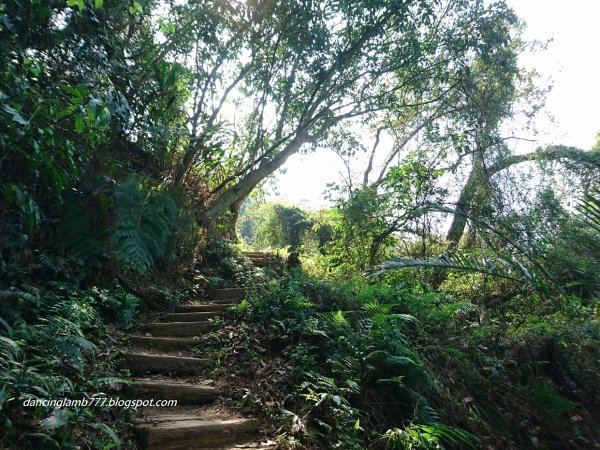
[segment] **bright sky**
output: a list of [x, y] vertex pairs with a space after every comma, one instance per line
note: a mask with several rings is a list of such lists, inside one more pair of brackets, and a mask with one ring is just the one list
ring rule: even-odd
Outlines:
[[[537, 140], [541, 145], [549, 143], [571, 145], [586, 149], [594, 144], [596, 133], [600, 131], [600, 59], [598, 52], [600, 45], [600, 0], [572, 0], [567, 3], [563, 0], [507, 0], [519, 16], [528, 23], [526, 38], [542, 40], [553, 39], [547, 50], [534, 55], [529, 55], [521, 63], [527, 67], [537, 69], [544, 80], [552, 80], [553, 88], [547, 99], [547, 112], [554, 117], [554, 123], [543, 116], [537, 120], [538, 136], [526, 136]], [[344, 169], [338, 156], [330, 151], [320, 151], [313, 154], [292, 156], [284, 167], [284, 172], [277, 173], [277, 196], [271, 195], [270, 199], [299, 205], [306, 208], [319, 208], [328, 204], [323, 195], [327, 183], [340, 181], [339, 172]]]

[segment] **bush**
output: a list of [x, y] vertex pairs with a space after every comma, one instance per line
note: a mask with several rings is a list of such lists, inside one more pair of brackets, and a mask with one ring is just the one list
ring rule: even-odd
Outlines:
[[[123, 414], [106, 406], [82, 407], [22, 406], [27, 399], [81, 399], [116, 391], [124, 381], [118, 375], [116, 365], [120, 353], [115, 347], [114, 339], [106, 332], [105, 323], [124, 328], [131, 326], [138, 300], [117, 285], [111, 290], [96, 287], [82, 288], [75, 275], [80, 264], [75, 260], [59, 260], [43, 255], [38, 258], [39, 263], [33, 263], [26, 267], [12, 266], [15, 273], [19, 273], [25, 283], [14, 277], [8, 282], [13, 286], [0, 292], [0, 300], [8, 307], [0, 322], [0, 423], [1, 430], [0, 447], [19, 441], [24, 448], [36, 449], [85, 447], [103, 449], [120, 447], [120, 440], [117, 436], [117, 428], [124, 437], [128, 422]], [[36, 286], [29, 284], [35, 271]]]

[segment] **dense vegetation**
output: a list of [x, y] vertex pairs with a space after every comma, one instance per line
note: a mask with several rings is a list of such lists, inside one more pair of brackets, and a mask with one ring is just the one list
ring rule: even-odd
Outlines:
[[[114, 330], [131, 328], [138, 310], [171, 308], [177, 301], [201, 294], [209, 284], [248, 286], [249, 294], [226, 332], [206, 336], [206, 348], [223, 364], [214, 376], [235, 374], [251, 386], [245, 393], [232, 388], [232, 397], [269, 418], [270, 432], [286, 448], [592, 448], [599, 445], [600, 375], [600, 142], [590, 150], [556, 145], [516, 152], [512, 143], [518, 132], [523, 134], [544, 105], [545, 89], [520, 64], [518, 56], [535, 45], [522, 40], [523, 23], [503, 1], [270, 1], [160, 2], [152, 0], [0, 0], [0, 434], [0, 448], [114, 448], [134, 446], [127, 411], [100, 407], [22, 406], [27, 399], [88, 398], [99, 393], [119, 394], [128, 374], [118, 368], [123, 345]], [[331, 148], [345, 162], [346, 174], [328, 191], [332, 207], [317, 212], [264, 201], [265, 182], [293, 154]], [[285, 271], [253, 270], [230, 241], [238, 239], [242, 248], [300, 255], [301, 267]]]

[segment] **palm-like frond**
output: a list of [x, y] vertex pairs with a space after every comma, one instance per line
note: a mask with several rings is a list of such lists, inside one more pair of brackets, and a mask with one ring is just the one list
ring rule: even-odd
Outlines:
[[586, 194], [577, 206], [577, 210], [581, 213], [582, 220], [588, 225], [600, 233], [600, 188], [596, 188]]
[[388, 271], [412, 267], [428, 267], [444, 269], [452, 269], [464, 271], [469, 271], [487, 274], [493, 276], [519, 282], [526, 280], [531, 282], [535, 282], [534, 276], [528, 271], [526, 267], [515, 260], [510, 260], [499, 257], [491, 258], [473, 253], [456, 253], [452, 255], [447, 255], [443, 254], [434, 259], [422, 259], [396, 258], [386, 262], [376, 267], [372, 275], [381, 275]]

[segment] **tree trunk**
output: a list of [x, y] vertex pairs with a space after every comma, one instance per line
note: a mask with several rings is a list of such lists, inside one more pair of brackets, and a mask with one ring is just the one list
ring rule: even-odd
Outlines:
[[[476, 159], [465, 184], [462, 189], [457, 202], [454, 216], [446, 236], [449, 252], [455, 251], [458, 247], [465, 232], [468, 218], [475, 216], [476, 210], [489, 203], [491, 193], [488, 189], [487, 180], [497, 173], [518, 164], [529, 161], [556, 160], [563, 160], [596, 170], [600, 169], [600, 156], [591, 152], [587, 152], [573, 147], [559, 146], [550, 146], [545, 149], [522, 155], [515, 155], [509, 156], [491, 166], [486, 171], [480, 158]], [[432, 286], [437, 289], [447, 277], [447, 271], [441, 270], [436, 273]], [[475, 242], [475, 236], [474, 231], [466, 243], [467, 248]]]
[[454, 250], [458, 247], [466, 227], [468, 217], [471, 212], [474, 198], [476, 197], [476, 193], [484, 175], [481, 162], [476, 161], [473, 166], [465, 184], [462, 189], [455, 207], [456, 212], [453, 217], [450, 227], [445, 238], [450, 250]]
[[281, 167], [291, 155], [298, 152], [302, 145], [309, 141], [308, 133], [305, 131], [301, 131], [287, 144], [283, 150], [272, 159], [263, 161], [257, 168], [247, 173], [239, 182], [227, 189], [223, 190], [219, 196], [211, 202], [204, 214], [203, 222], [207, 223], [222, 215], [232, 208], [237, 202], [241, 203], [260, 182]]
[[231, 221], [230, 219], [228, 234], [229, 232], [229, 237], [233, 242], [237, 242], [236, 225], [239, 217], [239, 213], [241, 206], [247, 197], [248, 196], [244, 196], [233, 203], [230, 208], [231, 216]]
[[460, 243], [465, 231], [468, 216], [473, 216], [476, 208], [485, 205], [489, 200], [490, 193], [487, 189], [487, 180], [497, 173], [518, 164], [529, 161], [556, 160], [562, 159], [598, 170], [600, 166], [600, 157], [592, 152], [583, 151], [572, 147], [558, 146], [550, 146], [543, 151], [539, 150], [528, 154], [509, 156], [491, 166], [485, 171], [481, 159], [477, 158], [466, 182], [462, 189], [455, 209], [457, 213], [454, 216], [446, 237], [450, 249], [456, 249]]
[[[465, 184], [462, 189], [455, 207], [455, 212], [449, 229], [446, 236], [446, 241], [448, 245], [448, 251], [452, 253], [457, 250], [466, 228], [468, 217], [472, 214], [478, 191], [480, 191], [481, 185], [484, 180], [486, 175], [483, 169], [483, 165], [481, 160], [477, 155]], [[443, 282], [447, 279], [448, 271], [443, 269], [437, 269], [434, 273], [431, 283], [433, 289], [437, 290]]]

